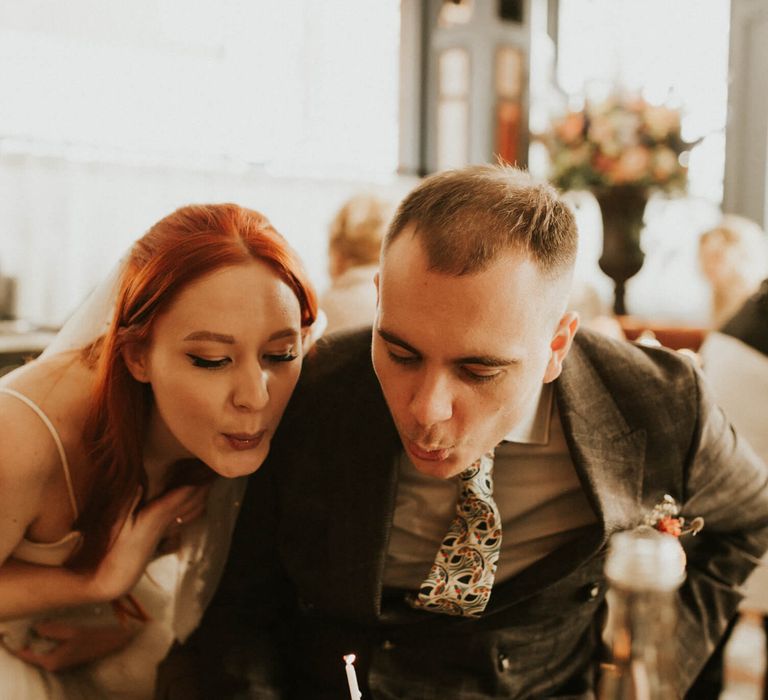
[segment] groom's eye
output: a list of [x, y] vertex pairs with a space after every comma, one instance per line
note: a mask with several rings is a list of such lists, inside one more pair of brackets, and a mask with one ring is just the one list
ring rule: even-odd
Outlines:
[[190, 360], [193, 366], [208, 369], [218, 369], [223, 367], [230, 362], [229, 358], [208, 359], [193, 354], [187, 353], [187, 356]]
[[414, 355], [406, 354], [399, 354], [391, 350], [387, 350], [388, 355], [391, 360], [396, 363], [402, 365], [409, 365], [414, 363], [418, 361], [419, 357]]
[[502, 370], [497, 368], [492, 368], [481, 366], [476, 366], [466, 365], [461, 367], [461, 370], [464, 376], [471, 381], [477, 383], [484, 383], [492, 381], [496, 379], [502, 374]]

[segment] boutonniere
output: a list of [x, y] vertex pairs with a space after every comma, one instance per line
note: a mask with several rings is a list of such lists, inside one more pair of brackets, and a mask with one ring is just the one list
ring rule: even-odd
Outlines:
[[664, 533], [677, 537], [688, 534], [695, 536], [704, 528], [704, 520], [701, 516], [693, 518], [688, 525], [685, 518], [680, 515], [680, 507], [672, 496], [665, 494], [661, 502], [657, 503], [644, 518], [644, 524]]

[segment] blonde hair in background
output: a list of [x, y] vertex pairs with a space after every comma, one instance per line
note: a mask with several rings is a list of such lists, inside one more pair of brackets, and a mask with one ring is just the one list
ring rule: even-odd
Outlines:
[[768, 237], [758, 224], [744, 217], [729, 214], [723, 216], [717, 226], [702, 233], [699, 240], [699, 259], [703, 273], [710, 283], [712, 290], [712, 326], [719, 327], [733, 315], [768, 275]]
[[331, 276], [340, 274], [349, 267], [377, 264], [382, 240], [395, 208], [392, 204], [374, 195], [368, 194], [359, 194], [346, 201], [336, 214], [330, 226], [329, 235], [329, 250], [332, 266]]

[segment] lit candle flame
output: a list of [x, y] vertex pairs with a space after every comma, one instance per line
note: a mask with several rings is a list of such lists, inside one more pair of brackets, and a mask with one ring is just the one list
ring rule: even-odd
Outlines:
[[356, 655], [354, 654], [348, 654], [343, 657], [343, 659], [348, 665], [354, 663], [356, 659]]

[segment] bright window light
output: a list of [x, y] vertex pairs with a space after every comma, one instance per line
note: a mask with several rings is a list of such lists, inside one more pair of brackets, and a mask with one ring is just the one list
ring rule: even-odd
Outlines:
[[68, 157], [152, 161], [238, 167], [259, 166], [270, 172], [292, 175], [385, 176], [396, 171], [399, 27], [399, 0], [258, 0], [69, 0], [63, 4], [34, 0], [0, 2], [0, 91], [7, 97], [0, 102], [0, 150], [66, 153]]
[[615, 86], [640, 91], [650, 101], [677, 107], [682, 111], [683, 136], [687, 141], [703, 140], [691, 153], [689, 167], [689, 194], [718, 204], [722, 201], [725, 141], [730, 3], [725, 0], [564, 0], [560, 5], [558, 81], [562, 89], [577, 103], [585, 98], [598, 98]]

